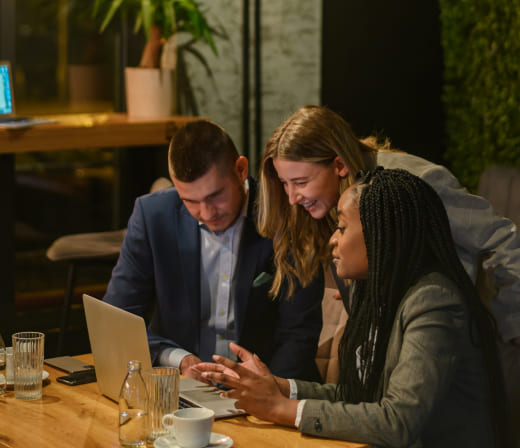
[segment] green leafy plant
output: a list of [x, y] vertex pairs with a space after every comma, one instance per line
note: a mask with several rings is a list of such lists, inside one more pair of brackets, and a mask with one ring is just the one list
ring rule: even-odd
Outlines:
[[445, 113], [446, 150], [445, 157], [452, 170], [466, 187], [475, 192], [481, 174], [485, 167], [495, 164], [520, 167], [520, 58], [520, 0], [440, 0], [441, 22], [441, 37], [444, 55], [444, 81], [443, 102]]
[[[124, 10], [128, 17], [133, 18], [134, 22], [134, 33], [143, 29], [148, 40], [148, 47], [154, 46], [159, 54], [165, 41], [180, 31], [186, 32], [191, 35], [191, 40], [182, 46], [189, 49], [194, 42], [200, 41], [208, 45], [214, 54], [218, 55], [213, 36], [217, 35], [223, 35], [223, 32], [210, 27], [205, 17], [205, 13], [198, 2], [194, 0], [96, 0], [93, 7], [93, 16], [102, 18], [99, 32], [103, 32], [112, 21], [118, 11]], [[153, 66], [159, 66], [160, 54], [154, 59]], [[191, 48], [191, 50], [200, 59], [201, 55]]]

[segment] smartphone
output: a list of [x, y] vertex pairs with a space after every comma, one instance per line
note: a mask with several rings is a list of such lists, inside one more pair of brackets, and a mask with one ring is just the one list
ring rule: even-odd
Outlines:
[[210, 383], [216, 388], [223, 391], [228, 391], [232, 389], [220, 383], [213, 381]]
[[94, 369], [94, 366], [87, 363], [78, 359], [74, 358], [70, 356], [62, 356], [58, 357], [50, 358], [44, 360], [44, 363], [63, 371], [71, 373]]
[[96, 375], [94, 369], [90, 369], [82, 371], [75, 372], [65, 376], [57, 377], [57, 381], [69, 385], [76, 385], [85, 384], [96, 381]]

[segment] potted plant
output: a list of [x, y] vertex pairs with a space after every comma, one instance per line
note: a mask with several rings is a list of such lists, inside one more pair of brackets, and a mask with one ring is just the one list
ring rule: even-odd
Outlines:
[[[134, 32], [144, 29], [147, 41], [143, 50], [139, 67], [125, 67], [125, 76], [128, 114], [132, 116], [162, 116], [171, 115], [176, 112], [177, 97], [176, 92], [176, 75], [178, 51], [190, 51], [205, 65], [205, 61], [201, 54], [191, 46], [196, 42], [201, 41], [209, 46], [214, 54], [218, 53], [212, 36], [220, 33], [208, 25], [204, 12], [197, 1], [193, 0], [96, 0], [93, 7], [93, 17], [102, 17], [100, 32], [105, 30], [120, 9], [124, 9], [126, 13], [134, 22]], [[179, 31], [189, 33], [191, 39], [179, 48], [176, 42], [176, 35]]]

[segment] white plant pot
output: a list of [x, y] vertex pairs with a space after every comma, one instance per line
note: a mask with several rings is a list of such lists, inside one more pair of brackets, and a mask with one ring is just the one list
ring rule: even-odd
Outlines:
[[151, 118], [169, 116], [176, 114], [177, 95], [176, 92], [176, 71], [168, 69], [130, 67], [125, 67], [125, 73], [127, 112], [129, 116]]

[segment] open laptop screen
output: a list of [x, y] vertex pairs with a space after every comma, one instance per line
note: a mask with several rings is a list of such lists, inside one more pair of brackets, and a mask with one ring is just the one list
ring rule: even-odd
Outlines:
[[[128, 361], [134, 359], [140, 360], [144, 370], [151, 368], [151, 362], [146, 331], [145, 322], [141, 317], [85, 294], [83, 298], [85, 314], [90, 342], [93, 355], [98, 385], [101, 393], [117, 402], [122, 382], [125, 376]], [[191, 406], [206, 407], [215, 411], [215, 418], [224, 418], [244, 414], [243, 410], [236, 409], [234, 405], [235, 399], [220, 398], [220, 391], [213, 387], [190, 378], [181, 378], [180, 385], [180, 398], [184, 398]]]
[[0, 128], [25, 128], [37, 125], [46, 124], [56, 122], [57, 119], [32, 117], [19, 117], [15, 116], [15, 111], [16, 111], [10, 64], [8, 61], [0, 61]]
[[0, 116], [9, 116], [14, 114], [14, 105], [12, 97], [12, 89], [10, 71], [10, 67], [9, 63], [4, 61], [0, 61]]

